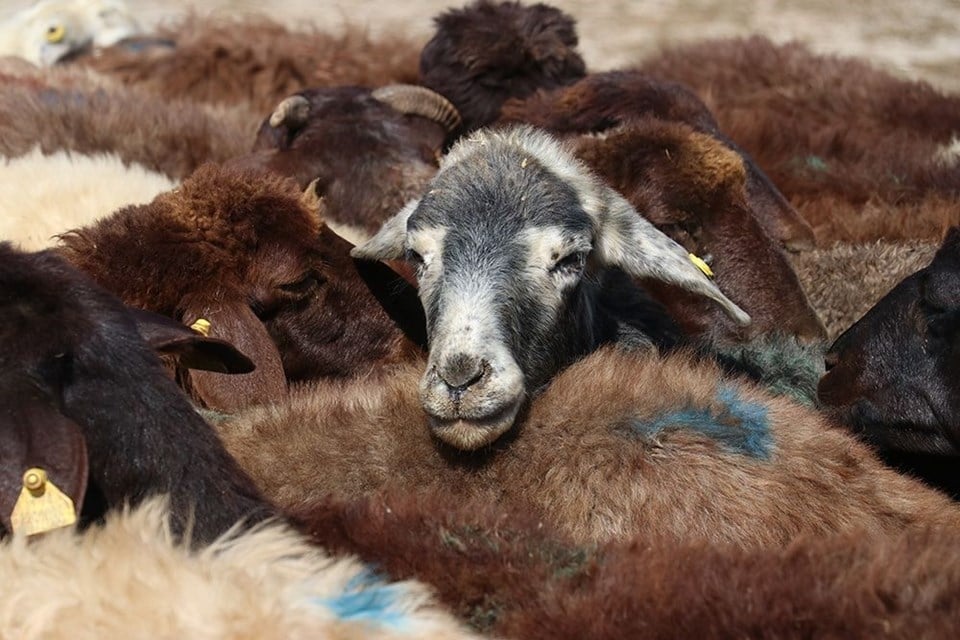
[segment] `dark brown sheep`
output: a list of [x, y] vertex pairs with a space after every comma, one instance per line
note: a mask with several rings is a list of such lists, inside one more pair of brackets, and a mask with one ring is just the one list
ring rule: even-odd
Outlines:
[[82, 64], [119, 80], [124, 84], [138, 86], [166, 99], [188, 99], [195, 102], [219, 105], [243, 104], [260, 114], [267, 113], [284, 97], [307, 87], [354, 84], [368, 86], [415, 81], [417, 60], [420, 44], [400, 35], [386, 35], [375, 41], [360, 27], [349, 27], [339, 36], [311, 30], [291, 30], [265, 17], [234, 19], [188, 17], [174, 24], [160, 26], [145, 49], [135, 41], [103, 49], [95, 56], [81, 58]]
[[408, 201], [419, 195], [435, 172], [445, 139], [457, 113], [443, 98], [423, 88], [409, 85], [393, 85], [376, 90], [353, 87], [322, 88], [305, 90], [285, 98], [261, 124], [252, 153], [234, 160], [230, 165], [262, 167], [293, 178], [304, 188], [312, 183], [317, 196], [323, 199], [326, 221], [342, 235], [356, 241], [367, 238]]
[[[288, 383], [320, 377], [363, 375], [377, 364], [406, 358], [410, 350], [416, 351], [417, 331], [422, 334], [422, 312], [410, 287], [384, 265], [360, 264], [348, 257], [351, 246], [323, 226], [317, 209], [301, 199], [301, 193], [294, 181], [257, 171], [232, 170], [207, 164], [171, 192], [159, 195], [151, 204], [127, 207], [93, 225], [64, 235], [59, 250], [74, 264], [128, 304], [166, 315], [190, 325], [201, 318], [211, 322], [210, 335], [230, 341], [255, 360], [257, 371], [228, 379], [216, 374], [195, 373], [183, 381], [200, 403], [215, 409], [228, 410], [285, 396]], [[408, 339], [400, 327], [408, 328], [415, 341]]]
[[[884, 453], [930, 455], [932, 472], [938, 474], [938, 457], [957, 459], [960, 455], [960, 383], [956, 375], [956, 364], [960, 351], [960, 227], [950, 231], [930, 265], [905, 279], [835, 341], [827, 355], [828, 370], [818, 386], [818, 396], [832, 413]], [[960, 474], [955, 471], [946, 477], [954, 491], [960, 486]], [[918, 459], [910, 469], [922, 477], [927, 474]]]
[[716, 115], [722, 129], [753, 156], [816, 231], [818, 242], [862, 242], [880, 239], [938, 239], [948, 226], [960, 223], [960, 207], [956, 206], [960, 185], [954, 157], [941, 152], [960, 132], [960, 97], [943, 93], [925, 82], [899, 79], [860, 60], [815, 54], [800, 43], [777, 45], [760, 36], [748, 39], [714, 41], [674, 48], [644, 62], [638, 69], [653, 76], [686, 83], [702, 97]]

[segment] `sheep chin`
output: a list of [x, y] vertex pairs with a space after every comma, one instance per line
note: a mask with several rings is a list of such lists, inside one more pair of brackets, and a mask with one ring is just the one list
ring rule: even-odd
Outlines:
[[472, 451], [492, 443], [512, 428], [523, 402], [517, 401], [492, 415], [481, 419], [459, 419], [447, 420], [434, 416], [428, 416], [430, 431], [441, 441], [455, 448], [466, 451]]

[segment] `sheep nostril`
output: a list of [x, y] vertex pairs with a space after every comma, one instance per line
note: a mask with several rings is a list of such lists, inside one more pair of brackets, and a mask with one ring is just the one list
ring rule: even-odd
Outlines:
[[446, 385], [449, 392], [459, 398], [466, 390], [483, 379], [489, 367], [486, 361], [468, 356], [464, 354], [457, 354], [446, 361], [443, 366], [437, 368], [437, 374]]
[[828, 372], [838, 364], [839, 360], [839, 356], [836, 352], [831, 352], [824, 355], [825, 370]]

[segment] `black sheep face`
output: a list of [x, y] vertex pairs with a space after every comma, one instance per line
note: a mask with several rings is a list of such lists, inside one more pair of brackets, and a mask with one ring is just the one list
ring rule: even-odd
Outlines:
[[837, 339], [827, 356], [829, 371], [820, 381], [818, 392], [820, 399], [839, 418], [883, 450], [933, 454], [960, 454], [960, 295], [960, 228], [953, 227], [929, 266], [905, 279], [858, 321]]

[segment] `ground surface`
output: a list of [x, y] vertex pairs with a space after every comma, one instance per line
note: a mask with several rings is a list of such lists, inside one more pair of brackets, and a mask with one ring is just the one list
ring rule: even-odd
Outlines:
[[[762, 33], [777, 41], [802, 40], [819, 52], [831, 52], [866, 57], [899, 74], [915, 78], [924, 78], [946, 89], [960, 90], [960, 3], [956, 0], [926, 0], [906, 3], [901, 0], [685, 0], [621, 0], [582, 2], [558, 0], [551, 3], [572, 14], [578, 20], [582, 50], [592, 69], [599, 70], [627, 65], [664, 46], [691, 40]], [[316, 25], [324, 29], [338, 29], [346, 22], [366, 24], [374, 34], [386, 29], [400, 29], [427, 37], [431, 29], [431, 17], [447, 8], [463, 5], [449, 0], [414, 0], [394, 2], [379, 0], [328, 1], [320, 0], [128, 0], [147, 24], [173, 17], [190, 8], [203, 13], [268, 12], [273, 18], [291, 25]], [[0, 20], [19, 8], [30, 4], [30, 0], [0, 0]]]

